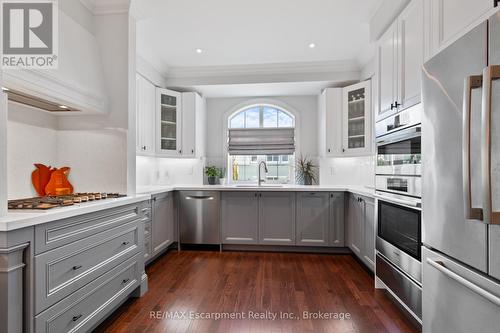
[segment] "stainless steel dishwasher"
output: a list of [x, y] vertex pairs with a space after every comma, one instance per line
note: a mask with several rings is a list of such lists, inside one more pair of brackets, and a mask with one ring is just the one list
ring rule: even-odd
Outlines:
[[213, 191], [179, 191], [179, 219], [180, 243], [187, 244], [197, 244], [220, 245], [220, 196], [219, 192]]

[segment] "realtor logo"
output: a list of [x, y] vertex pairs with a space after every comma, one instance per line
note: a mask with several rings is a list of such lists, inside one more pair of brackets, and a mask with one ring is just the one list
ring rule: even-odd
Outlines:
[[57, 0], [28, 0], [24, 1], [16, 0], [4, 0], [2, 3], [1, 15], [2, 19], [2, 68], [57, 68], [57, 19], [58, 15]]

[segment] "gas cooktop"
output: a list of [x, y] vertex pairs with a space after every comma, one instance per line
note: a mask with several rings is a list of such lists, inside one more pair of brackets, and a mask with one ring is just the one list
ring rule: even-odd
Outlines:
[[117, 193], [74, 193], [76, 194], [57, 196], [50, 196], [10, 200], [8, 202], [8, 209], [25, 210], [30, 210], [34, 209], [39, 210], [44, 210], [57, 207], [70, 206], [78, 203], [115, 198], [127, 197], [126, 195]]

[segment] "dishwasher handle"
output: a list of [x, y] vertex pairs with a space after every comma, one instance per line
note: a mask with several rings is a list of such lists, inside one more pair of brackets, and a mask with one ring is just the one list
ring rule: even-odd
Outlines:
[[212, 196], [202, 195], [196, 196], [198, 195], [195, 195], [191, 196], [186, 196], [185, 199], [190, 200], [214, 200], [214, 197]]

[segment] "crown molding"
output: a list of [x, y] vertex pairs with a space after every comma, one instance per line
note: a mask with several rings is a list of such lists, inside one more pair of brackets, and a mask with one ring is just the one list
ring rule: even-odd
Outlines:
[[123, 14], [129, 12], [130, 0], [80, 0], [81, 3], [90, 11], [95, 15]]
[[329, 73], [348, 72], [356, 72], [360, 71], [360, 67], [355, 60], [344, 60], [340, 61], [312, 62], [284, 63], [259, 64], [239, 65], [215, 66], [170, 67], [165, 74], [170, 78], [186, 78], [243, 76], [249, 75], [253, 76], [260, 75], [307, 74]]

